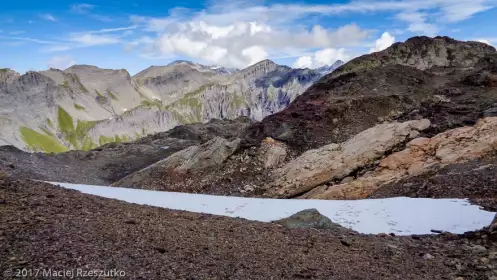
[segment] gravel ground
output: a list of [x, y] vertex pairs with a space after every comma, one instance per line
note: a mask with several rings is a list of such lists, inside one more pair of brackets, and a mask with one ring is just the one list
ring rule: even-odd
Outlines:
[[[28, 273], [42, 273], [44, 269], [74, 271], [114, 269], [122, 271], [127, 275], [122, 279], [475, 279], [489, 279], [493, 276], [497, 277], [497, 243], [483, 231], [459, 236], [448, 234], [433, 236], [400, 237], [381, 235], [362, 235], [351, 232], [339, 233], [325, 230], [305, 229], [288, 229], [275, 224], [184, 212], [138, 205], [92, 196], [42, 183], [27, 181], [15, 181], [8, 178], [0, 179], [0, 272], [24, 269]], [[6, 273], [3, 279], [15, 279]], [[26, 278], [36, 279], [33, 274]]]

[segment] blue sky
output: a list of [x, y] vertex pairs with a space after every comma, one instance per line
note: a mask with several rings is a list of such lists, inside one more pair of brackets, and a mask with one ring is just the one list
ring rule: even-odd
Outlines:
[[10, 1], [3, 3], [0, 12], [0, 68], [7, 67], [22, 72], [30, 70], [42, 70], [51, 67], [63, 69], [73, 64], [90, 64], [104, 68], [127, 69], [133, 74], [151, 65], [163, 65], [180, 58], [202, 63], [242, 68], [266, 58], [295, 67], [316, 67], [333, 63], [336, 59], [348, 60], [356, 56], [385, 48], [397, 41], [403, 41], [412, 36], [421, 35], [433, 36], [444, 35], [463, 40], [478, 40], [497, 46], [497, 31], [495, 25], [497, 14], [497, 0], [390, 0], [374, 1], [368, 0], [346, 1], [215, 1], [145, 1], [131, 0], [109, 1], [59, 1]]

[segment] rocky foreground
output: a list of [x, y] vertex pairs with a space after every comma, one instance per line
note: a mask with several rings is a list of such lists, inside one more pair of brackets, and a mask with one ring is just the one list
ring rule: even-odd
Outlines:
[[[125, 279], [308, 279], [399, 279], [400, 275], [404, 279], [494, 279], [497, 275], [497, 239], [490, 229], [464, 235], [442, 234], [434, 236], [416, 236], [402, 237], [382, 235], [362, 235], [346, 230], [312, 229], [290, 229], [277, 224], [253, 222], [244, 220], [190, 213], [137, 205], [92, 196], [42, 183], [4, 178], [0, 182], [0, 271], [23, 269], [42, 269], [63, 270], [82, 268], [96, 270], [115, 269], [126, 272]], [[1, 279], [15, 279], [6, 275]]]
[[243, 118], [182, 126], [129, 143], [107, 144], [87, 152], [75, 151], [58, 154], [30, 154], [10, 146], [0, 147], [0, 269], [115, 269], [125, 271], [127, 279], [248, 279], [290, 279], [307, 278], [332, 279], [497, 279], [497, 222], [482, 231], [458, 235], [444, 233], [434, 236], [416, 236], [406, 237], [361, 235], [323, 220], [332, 228], [310, 229], [294, 228], [294, 221], [284, 220], [279, 223], [264, 223], [168, 210], [105, 199], [28, 180], [33, 179], [196, 193], [259, 197], [329, 199], [358, 199], [402, 196], [444, 198], [467, 198], [489, 210], [497, 210], [496, 152], [497, 148], [497, 55], [495, 48], [480, 43], [457, 41], [446, 37], [416, 37], [380, 52], [357, 58], [320, 80], [292, 102], [288, 108], [257, 123]]

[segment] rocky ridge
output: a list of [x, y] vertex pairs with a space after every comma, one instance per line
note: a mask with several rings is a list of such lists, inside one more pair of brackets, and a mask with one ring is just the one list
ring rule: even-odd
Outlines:
[[[397, 49], [413, 50], [417, 61], [425, 57], [430, 68], [421, 70], [416, 63], [411, 66], [396, 63], [411, 55], [400, 51], [396, 59], [383, 61], [381, 66], [359, 69], [335, 77], [331, 74], [324, 77], [299, 96], [285, 109], [241, 130], [237, 134], [224, 135], [223, 131], [214, 131], [207, 139], [190, 139], [189, 130], [181, 126], [168, 132], [164, 137], [179, 134], [181, 139], [195, 140], [194, 144], [174, 151], [148, 165], [137, 165], [115, 177], [112, 185], [160, 190], [230, 195], [290, 198], [295, 196], [335, 199], [350, 199], [367, 197], [385, 185], [430, 171], [436, 164], [439, 169], [447, 165], [482, 159], [494, 152], [493, 129], [480, 129], [492, 126], [497, 96], [495, 84], [497, 56], [494, 49], [471, 42], [455, 42], [447, 38], [420, 38], [411, 39], [402, 44], [397, 44], [385, 51], [397, 53]], [[260, 81], [260, 77], [289, 70], [267, 60], [226, 77], [237, 77], [247, 82]], [[445, 54], [430, 51], [422, 52], [415, 48], [431, 50], [440, 45], [454, 49], [450, 62]], [[459, 149], [468, 152], [466, 158], [446, 157], [442, 163], [440, 153], [452, 154]], [[430, 147], [417, 148], [417, 142], [434, 142]], [[154, 138], [148, 140], [134, 142], [144, 146]], [[459, 140], [471, 137], [473, 142]], [[376, 54], [361, 59], [374, 59]], [[162, 134], [157, 134], [156, 139], [161, 139]], [[484, 149], [476, 156], [477, 149]], [[175, 66], [186, 66], [182, 63]], [[423, 154], [419, 151], [426, 148]]]
[[384, 184], [397, 181], [412, 176], [416, 176], [425, 173], [434, 168], [438, 169], [445, 166], [482, 158], [493, 153], [497, 150], [497, 117], [481, 119], [474, 127], [462, 127], [446, 131], [431, 138], [417, 138], [406, 144], [406, 149], [392, 154], [382, 159], [376, 168], [352, 181], [346, 183], [319, 187], [304, 195], [305, 198], [320, 199], [359, 199], [366, 198]]
[[212, 119], [235, 118], [241, 116], [247, 116], [259, 120], [286, 107], [289, 103], [322, 75], [317, 71], [306, 69], [294, 69], [278, 65], [270, 61], [263, 61], [246, 69], [240, 70], [206, 66], [189, 62], [179, 61], [166, 66], [153, 66], [133, 76], [123, 69], [118, 70], [104, 69], [88, 65], [75, 65], [63, 71], [55, 69], [38, 72], [31, 72], [21, 75], [5, 68], [0, 71], [0, 95], [2, 99], [0, 106], [0, 123], [3, 129], [0, 133], [0, 145], [13, 145], [23, 150], [47, 152], [63, 152], [69, 150], [89, 150], [107, 143], [126, 142], [151, 134], [161, 132], [182, 124], [207, 122]]

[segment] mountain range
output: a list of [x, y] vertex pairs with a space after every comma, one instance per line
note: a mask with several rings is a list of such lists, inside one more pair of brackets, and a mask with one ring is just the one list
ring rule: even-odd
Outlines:
[[90, 150], [106, 143], [130, 141], [150, 134], [167, 130], [182, 124], [205, 122], [215, 118], [222, 119], [226, 118], [231, 119], [241, 116], [247, 116], [255, 120], [259, 120], [284, 108], [318, 79], [342, 65], [343, 61], [338, 61], [331, 66], [324, 66], [318, 69], [294, 69], [265, 60], [242, 70], [215, 66], [209, 66], [182, 60], [163, 66], [152, 66], [132, 76], [125, 69], [113, 70], [87, 65], [74, 65], [65, 70], [52, 69], [37, 72], [33, 71], [21, 75], [11, 69], [0, 69], [0, 145], [12, 145], [27, 151], [52, 152], [61, 152], [69, 150]]
[[[494, 279], [497, 275], [497, 93], [497, 50], [487, 44], [454, 40], [448, 37], [414, 37], [378, 52], [358, 57], [316, 81], [281, 111], [269, 115], [268, 104], [276, 111], [278, 102], [268, 103], [268, 88], [278, 88], [278, 97], [297, 80], [301, 88], [308, 82], [302, 78], [320, 76], [317, 70], [293, 69], [265, 61], [243, 70], [227, 69], [180, 61], [164, 67], [151, 67], [132, 77], [123, 70], [104, 70], [89, 66], [74, 66], [64, 71], [52, 70], [21, 75], [5, 70], [1, 78], [4, 98], [18, 102], [3, 106], [18, 122], [39, 118], [42, 123], [50, 115], [52, 125], [31, 128], [41, 135], [55, 137], [67, 149], [100, 131], [104, 135], [141, 128], [149, 122], [159, 130], [155, 117], [164, 125], [177, 114], [196, 122], [121, 143], [123, 137], [88, 151], [75, 150], [52, 154], [27, 152], [10, 145], [0, 146], [0, 214], [0, 257], [0, 272], [37, 266], [53, 267], [74, 265], [74, 255], [82, 268], [97, 264], [118, 264], [135, 278], [156, 279], [196, 278], [355, 279], [408, 279]], [[105, 121], [82, 120], [89, 109], [72, 109], [76, 100], [79, 106], [99, 109]], [[236, 95], [243, 96], [244, 106], [230, 106]], [[202, 123], [210, 117], [231, 114], [233, 119], [212, 119]], [[38, 142], [47, 140], [37, 135]], [[130, 107], [138, 102], [139, 108]]]

